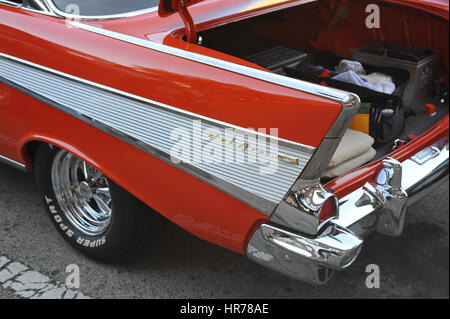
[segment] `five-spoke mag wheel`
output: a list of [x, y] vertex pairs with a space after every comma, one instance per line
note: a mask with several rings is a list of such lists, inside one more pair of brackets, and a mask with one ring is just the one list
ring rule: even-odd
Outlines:
[[111, 223], [112, 205], [111, 195], [109, 185], [105, 176], [100, 172], [82, 160], [61, 149], [56, 155], [53, 162], [51, 172], [51, 178], [54, 191], [58, 203], [68, 220], [81, 232], [87, 235], [99, 235], [105, 232]]

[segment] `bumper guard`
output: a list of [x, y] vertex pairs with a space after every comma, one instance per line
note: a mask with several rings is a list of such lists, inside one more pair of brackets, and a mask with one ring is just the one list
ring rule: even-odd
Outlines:
[[325, 284], [331, 277], [335, 270], [342, 270], [350, 266], [357, 259], [363, 244], [363, 237], [374, 231], [391, 236], [399, 236], [403, 231], [407, 208], [447, 181], [449, 176], [449, 138], [445, 137], [431, 146], [424, 149], [402, 163], [392, 158], [384, 159], [374, 179], [367, 182], [364, 186], [343, 198], [339, 202], [339, 217], [329, 222], [317, 236], [309, 236], [270, 224], [263, 224], [254, 233], [247, 247], [247, 256], [257, 263], [292, 277], [316, 284]]

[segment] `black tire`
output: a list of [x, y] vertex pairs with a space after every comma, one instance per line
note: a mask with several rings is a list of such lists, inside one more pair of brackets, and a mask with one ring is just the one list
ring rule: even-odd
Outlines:
[[128, 258], [134, 255], [139, 248], [146, 242], [149, 234], [156, 235], [161, 228], [163, 221], [159, 215], [115, 183], [107, 178], [111, 199], [111, 217], [110, 224], [104, 232], [98, 235], [88, 235], [79, 230], [67, 217], [58, 202], [55, 193], [51, 177], [52, 165], [56, 155], [61, 149], [47, 145], [41, 145], [35, 156], [34, 166], [35, 176], [46, 211], [58, 231], [70, 245], [83, 254], [93, 259], [104, 262], [110, 262]]

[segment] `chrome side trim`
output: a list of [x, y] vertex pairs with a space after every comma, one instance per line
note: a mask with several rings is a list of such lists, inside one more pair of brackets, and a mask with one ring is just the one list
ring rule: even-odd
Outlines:
[[28, 171], [25, 165], [23, 164], [8, 158], [1, 155], [0, 156], [0, 163], [2, 163], [12, 167], [20, 170], [24, 172], [28, 172]]
[[265, 71], [215, 58], [208, 56], [188, 51], [147, 40], [124, 34], [104, 29], [83, 23], [77, 22], [71, 22], [72, 25], [83, 30], [98, 34], [125, 42], [154, 50], [182, 58], [236, 73], [279, 85], [300, 91], [336, 101], [340, 103], [348, 103], [352, 98], [349, 93], [339, 90], [314, 84]]
[[280, 152], [298, 158], [298, 165], [287, 164], [280, 159], [277, 174], [267, 175], [255, 173], [258, 166], [250, 163], [236, 164], [223, 163], [228, 167], [213, 164], [175, 163], [171, 160], [169, 152], [171, 144], [169, 138], [171, 130], [179, 127], [189, 129], [193, 120], [202, 120], [206, 128], [233, 128], [248, 134], [258, 135], [264, 138], [271, 138], [270, 136], [243, 129], [239, 127], [188, 112], [163, 104], [84, 80], [13, 57], [0, 53], [0, 80], [36, 98], [119, 138], [152, 155], [157, 157], [214, 186], [268, 215], [270, 214], [300, 173], [313, 154], [314, 148], [282, 139], [278, 139]]

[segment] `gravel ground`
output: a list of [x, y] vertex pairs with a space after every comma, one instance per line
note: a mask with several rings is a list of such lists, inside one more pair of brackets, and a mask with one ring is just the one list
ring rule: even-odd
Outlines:
[[[59, 282], [65, 282], [67, 274], [65, 270], [68, 264], [77, 264], [81, 269], [81, 291], [86, 295], [96, 298], [449, 298], [449, 191], [446, 185], [410, 209], [404, 234], [399, 238], [390, 238], [375, 234], [368, 238], [359, 260], [345, 272], [338, 272], [325, 287], [315, 287], [280, 275], [255, 264], [244, 257], [198, 239], [174, 225], [169, 225], [159, 241], [148, 245], [148, 249], [138, 256], [134, 261], [118, 265], [106, 265], [85, 258], [71, 249], [53, 228], [40, 201], [33, 179], [28, 175], [0, 164], [0, 255], [21, 263]], [[365, 284], [366, 276], [365, 269], [368, 264], [378, 264], [381, 272], [381, 284], [379, 289], [368, 289]], [[0, 285], [0, 298], [16, 298], [14, 291]]]

